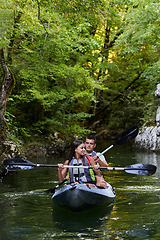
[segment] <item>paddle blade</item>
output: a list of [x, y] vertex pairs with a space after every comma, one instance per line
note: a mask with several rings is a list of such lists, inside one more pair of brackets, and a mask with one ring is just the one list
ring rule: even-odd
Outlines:
[[139, 130], [137, 126], [138, 125], [135, 125], [131, 127], [126, 130], [118, 139], [114, 145], [121, 145], [128, 142], [133, 139], [137, 136]]
[[46, 194], [51, 193], [55, 193], [55, 191], [57, 188], [57, 186], [55, 186], [55, 187], [44, 191], [44, 193], [48, 193]]
[[44, 191], [44, 193], [55, 193], [55, 190], [59, 187], [64, 183], [68, 181], [69, 180], [65, 179], [56, 186], [55, 187]]
[[128, 173], [140, 175], [150, 176], [154, 174], [156, 171], [157, 167], [153, 165], [149, 164], [145, 164], [139, 163], [141, 164], [136, 164], [125, 167], [124, 170]]
[[12, 159], [8, 159], [4, 160], [3, 164], [4, 168], [8, 170], [9, 171], [27, 170], [33, 169], [35, 166], [35, 164], [31, 162], [24, 159], [18, 158], [14, 158]]

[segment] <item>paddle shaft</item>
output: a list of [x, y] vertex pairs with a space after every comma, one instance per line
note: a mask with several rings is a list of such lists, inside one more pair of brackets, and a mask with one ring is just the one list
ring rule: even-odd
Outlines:
[[102, 152], [96, 155], [99, 157], [104, 154], [104, 153], [108, 151], [115, 146], [114, 145], [113, 143], [111, 146], [106, 149]]
[[[75, 166], [63, 165], [64, 168], [75, 168], [88, 169], [92, 169], [95, 167], [93, 166], [85, 166], [81, 165], [77, 166], [77, 165]], [[58, 167], [58, 165], [44, 164], [32, 164], [32, 167]], [[114, 171], [119, 170], [125, 170], [126, 168], [118, 167], [99, 167], [99, 169], [116, 170]], [[7, 165], [18, 166], [31, 166], [30, 164], [24, 163], [25, 164], [21, 163], [11, 163], [13, 164], [9, 164]], [[128, 170], [141, 170], [141, 168], [133, 168], [135, 167], [129, 168], [127, 166], [127, 171]], [[143, 170], [148, 170], [147, 168], [145, 169], [143, 167]]]
[[97, 155], [99, 157], [104, 154], [104, 153], [108, 151], [116, 145], [121, 145], [128, 142], [136, 137], [138, 133], [138, 127], [135, 125], [131, 127], [124, 132], [122, 132], [124, 133], [120, 135], [116, 142], [106, 149], [101, 153]]
[[[104, 169], [116, 171], [120, 170], [123, 171], [123, 170], [128, 171], [132, 171], [139, 170], [148, 171], [148, 168], [144, 168], [130, 167], [123, 167], [125, 168], [121, 167], [100, 167], [98, 168], [102, 170]], [[89, 169], [94, 169], [94, 166], [80, 166], [82, 165], [78, 166], [73, 166], [63, 165], [64, 168], [74, 168]]]

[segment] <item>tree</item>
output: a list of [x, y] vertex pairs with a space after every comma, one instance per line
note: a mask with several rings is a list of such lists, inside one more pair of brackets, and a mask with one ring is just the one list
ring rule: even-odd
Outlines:
[[8, 97], [14, 85], [14, 78], [11, 72], [8, 68], [5, 62], [3, 49], [1, 49], [0, 54], [0, 60], [4, 75], [0, 93], [0, 141], [5, 140], [5, 130], [7, 129], [7, 125], [4, 119], [5, 112], [7, 100], [8, 100]]
[[[105, 122], [108, 129], [119, 128], [126, 128], [133, 123], [143, 123], [147, 108], [149, 119], [149, 114], [156, 104], [153, 99], [153, 95], [150, 90], [154, 92], [154, 88], [159, 77], [159, 33], [158, 29], [159, 23], [159, 1], [122, 1], [118, 0], [102, 1], [87, 0], [83, 1], [49, 0], [10, 0], [2, 1], [3, 11], [1, 30], [1, 49], [3, 49], [6, 64], [13, 73], [16, 81], [14, 89], [8, 99], [6, 118], [10, 127], [9, 133], [13, 132], [18, 135], [31, 136], [52, 135], [56, 130], [64, 140], [82, 136], [93, 129], [92, 123], [98, 122], [99, 126]], [[14, 125], [11, 119], [14, 115]]]
[[[99, 104], [94, 121], [100, 116], [107, 123], [109, 128], [127, 127], [130, 124], [136, 122], [142, 124], [147, 120], [152, 121], [155, 119], [155, 114], [153, 115], [156, 103], [153, 93], [157, 82], [159, 78], [159, 16], [159, 1], [143, 1], [139, 2], [133, 1], [125, 1], [121, 2], [117, 1], [112, 6], [109, 0], [108, 11], [106, 12], [112, 16], [109, 21], [108, 15], [104, 22], [105, 27], [104, 27], [102, 32], [104, 37], [102, 50], [101, 51], [103, 60], [100, 64], [101, 69], [99, 72], [98, 78], [102, 79], [107, 90], [99, 93], [99, 98], [103, 104]], [[119, 120], [121, 118], [121, 126]]]
[[[44, 134], [54, 133], [56, 129], [63, 138], [72, 138], [76, 135], [81, 135], [88, 132], [84, 125], [85, 119], [89, 117], [88, 109], [95, 100], [94, 95], [94, 88], [104, 88], [101, 84], [95, 82], [93, 77], [90, 76], [88, 70], [84, 68], [87, 59], [100, 44], [91, 32], [91, 24], [82, 17], [73, 23], [74, 10], [72, 16], [60, 14], [57, 6], [50, 1], [22, 1], [24, 2], [13, 1], [13, 6], [14, 16], [12, 28], [8, 29], [7, 37], [8, 41], [8, 48], [6, 48], [6, 53], [12, 61], [12, 70], [16, 75], [16, 84], [8, 103], [8, 111], [15, 116], [14, 123], [14, 128], [17, 122], [18, 133], [29, 135], [29, 131], [36, 136], [41, 132]], [[84, 5], [80, 4], [81, 11], [84, 11]], [[63, 3], [60, 9], [63, 9]], [[72, 5], [72, 1], [69, 6]], [[89, 2], [94, 3], [94, 1]]]

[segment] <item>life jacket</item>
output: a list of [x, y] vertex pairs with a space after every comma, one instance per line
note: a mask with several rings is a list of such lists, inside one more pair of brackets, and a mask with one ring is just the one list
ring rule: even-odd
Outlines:
[[97, 154], [94, 150], [93, 152], [87, 155], [86, 158], [89, 165], [90, 165], [90, 158], [96, 156]]
[[[90, 166], [91, 166], [90, 162], [90, 158], [96, 156], [97, 155], [95, 151], [93, 151], [93, 152], [87, 155], [86, 158], [89, 165]], [[95, 179], [95, 173], [92, 169], [88, 169], [90, 170], [91, 177]], [[97, 166], [97, 163], [96, 164]], [[98, 165], [99, 165], [99, 164], [98, 163]]]
[[[95, 182], [95, 180], [94, 171], [92, 169], [76, 168], [69, 168], [69, 173], [70, 183], [77, 182], [84, 183], [91, 182]], [[79, 161], [73, 157], [69, 164], [69, 166], [78, 166], [82, 165], [86, 166], [90, 166], [87, 161], [86, 157], [85, 157]]]

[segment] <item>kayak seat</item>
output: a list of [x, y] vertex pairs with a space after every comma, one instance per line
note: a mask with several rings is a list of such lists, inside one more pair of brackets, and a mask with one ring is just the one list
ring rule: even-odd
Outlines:
[[102, 189], [106, 189], [106, 188], [101, 186], [97, 186], [97, 188]]

